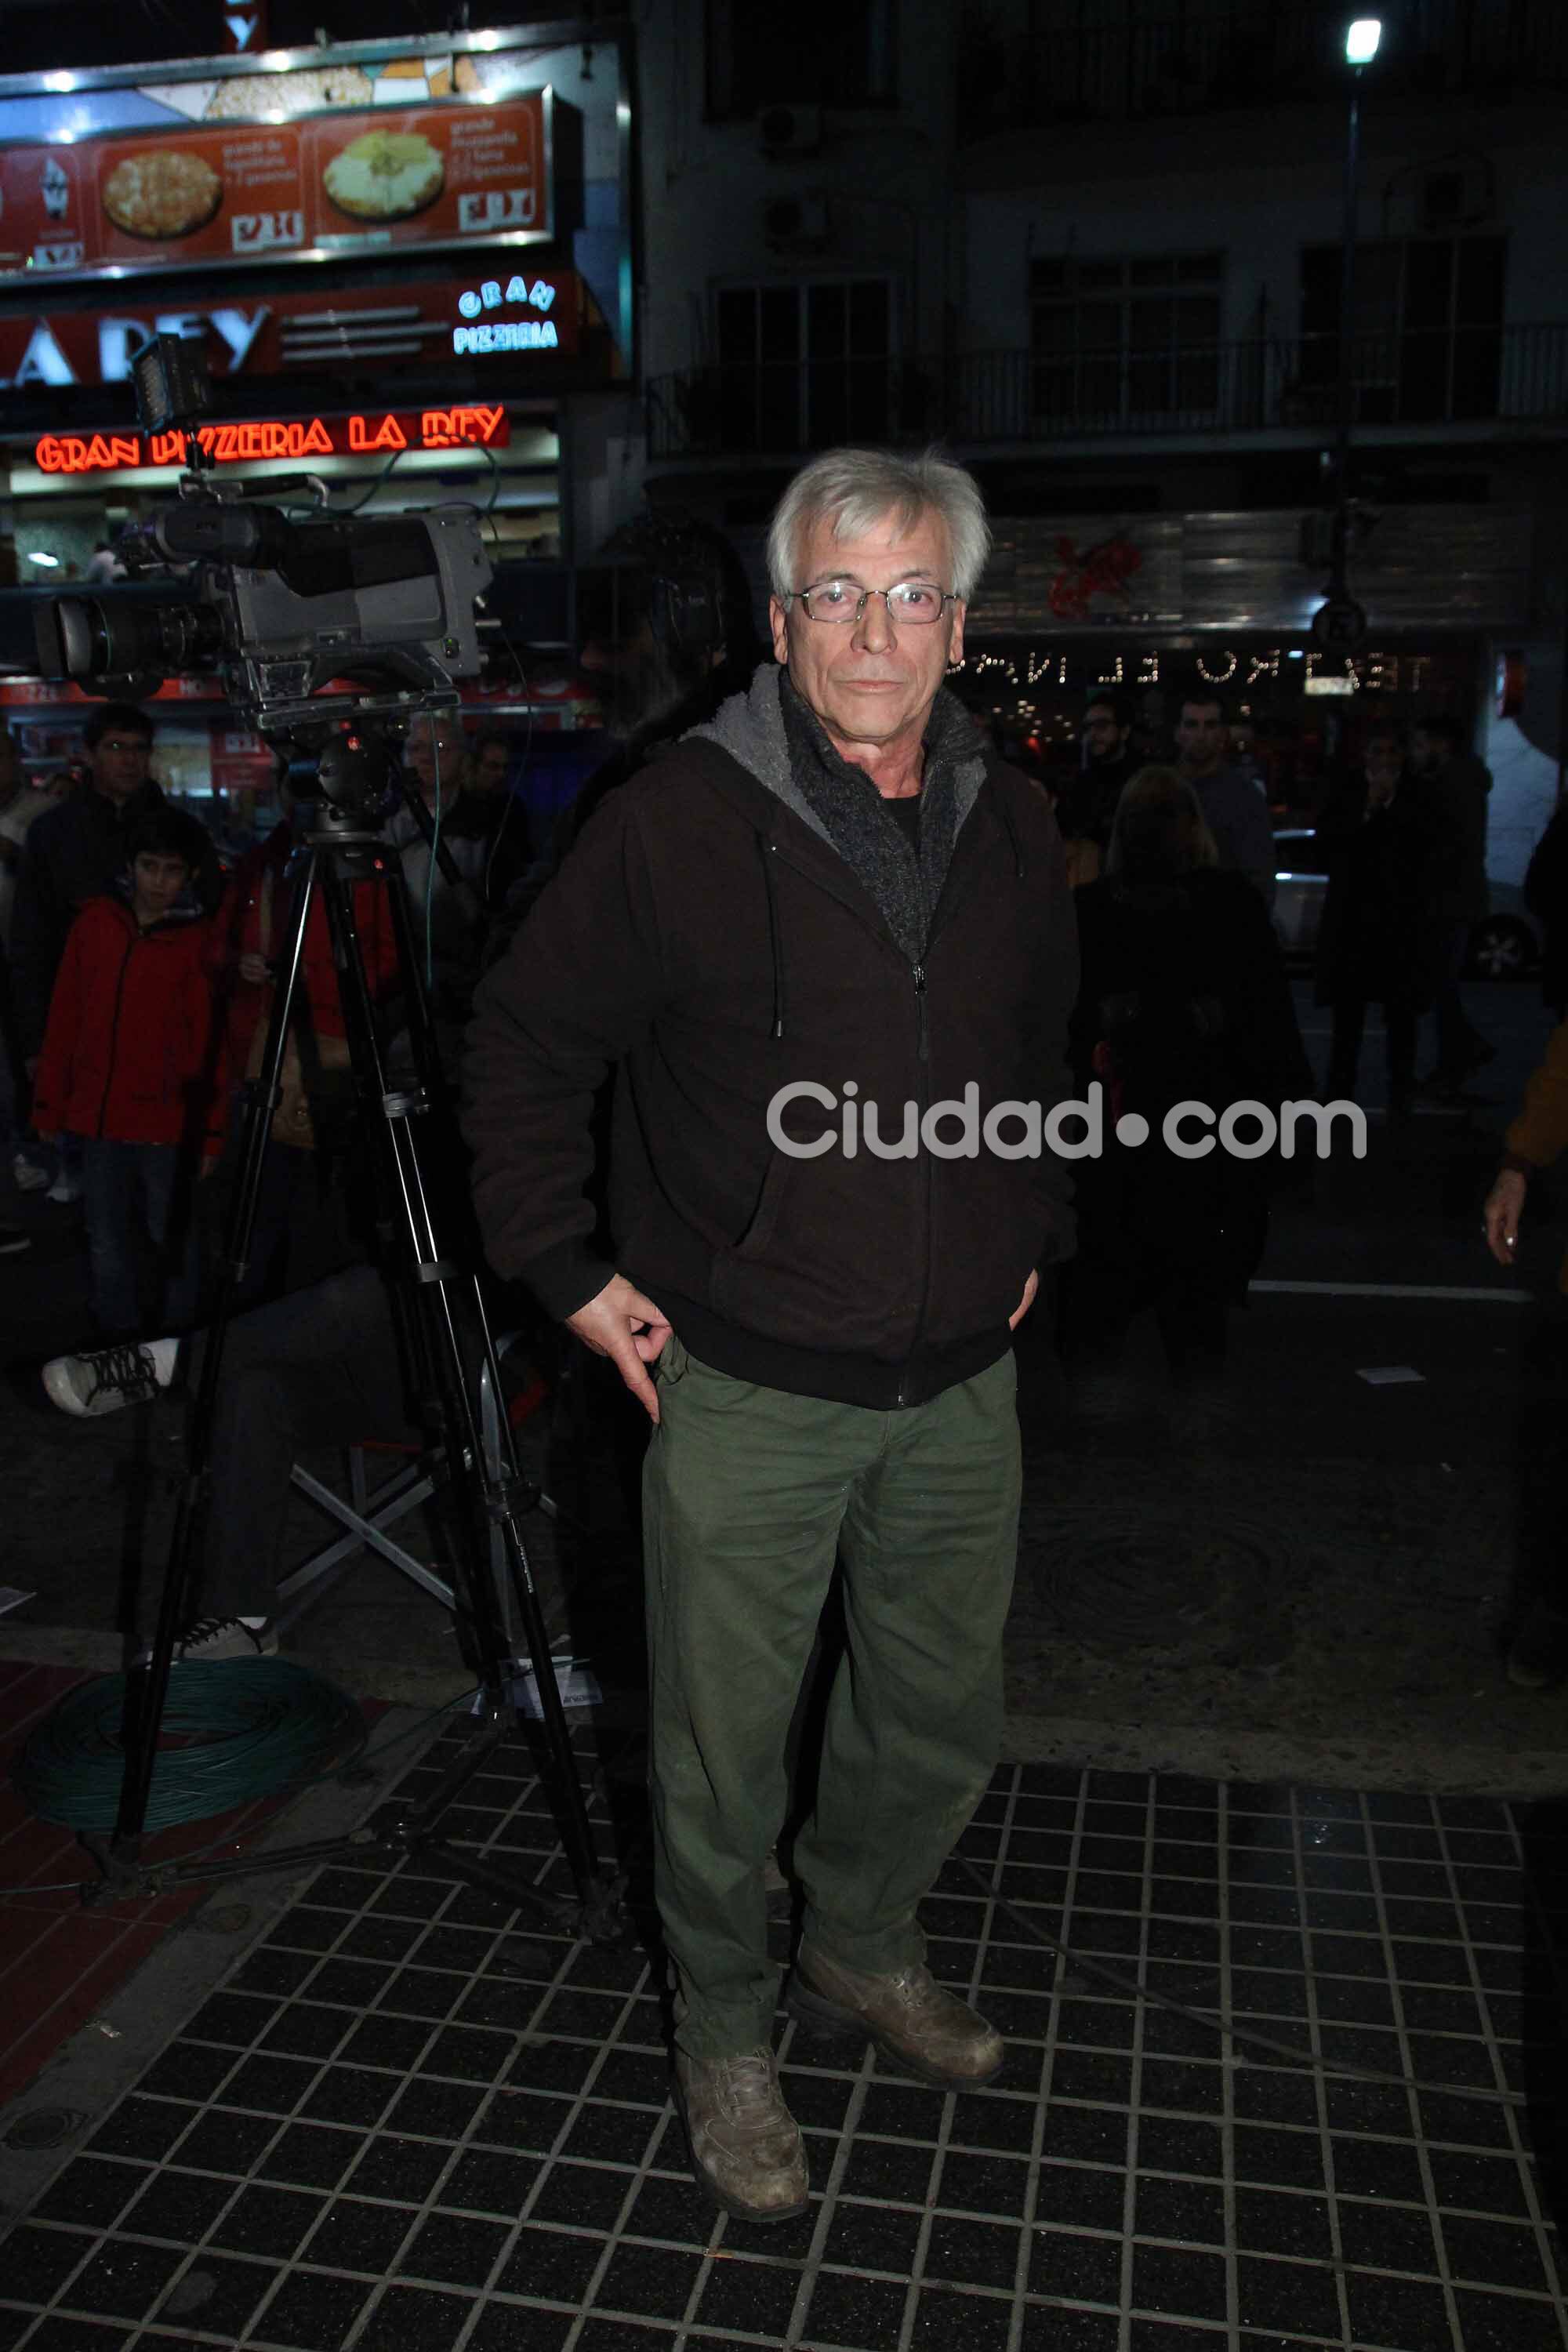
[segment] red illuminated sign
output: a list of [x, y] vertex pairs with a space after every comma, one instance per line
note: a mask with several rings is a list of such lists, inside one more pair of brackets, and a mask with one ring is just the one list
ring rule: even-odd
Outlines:
[[[504, 404], [442, 405], [416, 411], [359, 413], [326, 418], [244, 420], [202, 425], [197, 436], [208, 457], [217, 466], [270, 459], [303, 460], [315, 457], [395, 453], [405, 449], [447, 450], [503, 447], [510, 442], [510, 424]], [[35, 445], [34, 462], [44, 473], [75, 475], [150, 467], [178, 467], [184, 463], [185, 441], [181, 433], [99, 433], [43, 435]]]

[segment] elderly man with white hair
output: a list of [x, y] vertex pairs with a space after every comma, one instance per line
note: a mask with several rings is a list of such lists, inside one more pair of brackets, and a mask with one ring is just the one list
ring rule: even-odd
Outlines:
[[[616, 1367], [653, 1423], [644, 1488], [656, 1893], [676, 1979], [676, 2093], [700, 2181], [724, 2210], [751, 2220], [789, 2219], [807, 2204], [806, 2158], [776, 2076], [763, 1869], [785, 1807], [784, 1738], [837, 1556], [843, 1569], [847, 1651], [830, 1696], [814, 1813], [794, 1845], [805, 1916], [785, 2000], [801, 2026], [861, 2037], [928, 2083], [973, 2087], [1003, 2063], [1001, 2037], [929, 1974], [917, 1911], [990, 1778], [1001, 1734], [1001, 1640], [1016, 1563], [1019, 1454], [1010, 1333], [1035, 1298], [1038, 1268], [1069, 1246], [1068, 1183], [1020, 1108], [1060, 1096], [1077, 950], [1060, 842], [1045, 795], [991, 755], [945, 683], [990, 540], [974, 481], [942, 458], [843, 448], [808, 463], [784, 494], [769, 538], [773, 664], [604, 807], [479, 995], [467, 1070], [477, 1205], [489, 1256]], [[613, 1262], [600, 1255], [589, 1197], [593, 1094], [618, 1065], [610, 1175]]]

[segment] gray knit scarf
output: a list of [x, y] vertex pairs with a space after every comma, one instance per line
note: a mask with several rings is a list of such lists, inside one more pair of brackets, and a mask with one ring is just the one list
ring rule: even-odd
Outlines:
[[926, 730], [917, 851], [864, 771], [843, 759], [785, 671], [780, 677], [779, 705], [789, 752], [791, 778], [834, 845], [869, 894], [911, 965], [921, 961], [952, 856], [958, 802], [957, 769], [975, 753], [974, 733], [963, 706], [948, 688], [939, 690]]

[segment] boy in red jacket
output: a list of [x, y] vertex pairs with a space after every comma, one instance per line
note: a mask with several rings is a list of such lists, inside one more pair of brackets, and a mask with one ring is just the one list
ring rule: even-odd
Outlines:
[[35, 1127], [42, 1137], [67, 1131], [81, 1138], [92, 1307], [107, 1345], [100, 1349], [57, 1360], [44, 1374], [52, 1401], [75, 1413], [100, 1413], [168, 1384], [176, 1342], [137, 1343], [140, 1332], [186, 1328], [196, 1314], [199, 1266], [191, 1198], [193, 1179], [218, 1147], [222, 1101], [217, 1071], [219, 1039], [206, 962], [208, 921], [189, 908], [188, 886], [210, 848], [204, 829], [187, 812], [167, 804], [152, 809], [131, 829], [124, 895], [91, 899], [74, 921], [53, 992], [35, 1090]]

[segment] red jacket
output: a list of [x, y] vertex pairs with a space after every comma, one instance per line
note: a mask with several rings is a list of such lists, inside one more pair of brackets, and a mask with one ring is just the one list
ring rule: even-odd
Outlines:
[[[237, 971], [240, 957], [254, 952], [268, 961], [280, 957], [287, 942], [292, 893], [284, 870], [295, 843], [286, 822], [240, 861], [216, 925], [209, 932], [209, 967], [226, 989], [226, 1055], [236, 1078], [246, 1070], [255, 1032], [271, 1008], [271, 982], [248, 982]], [[344, 1023], [324, 903], [319, 892], [314, 896], [307, 922], [301, 959], [301, 992], [308, 1005], [310, 1027], [316, 1036], [343, 1037]], [[373, 1002], [384, 1001], [397, 979], [396, 950], [384, 887], [359, 882], [353, 889], [353, 909]]]
[[177, 1144], [190, 1138], [213, 1138], [221, 1106], [213, 991], [206, 969], [211, 927], [207, 919], [161, 923], [142, 931], [129, 907], [114, 898], [89, 900], [71, 927], [52, 995], [34, 1094], [34, 1123], [41, 1134], [64, 1129], [90, 1138], [148, 1144]]

